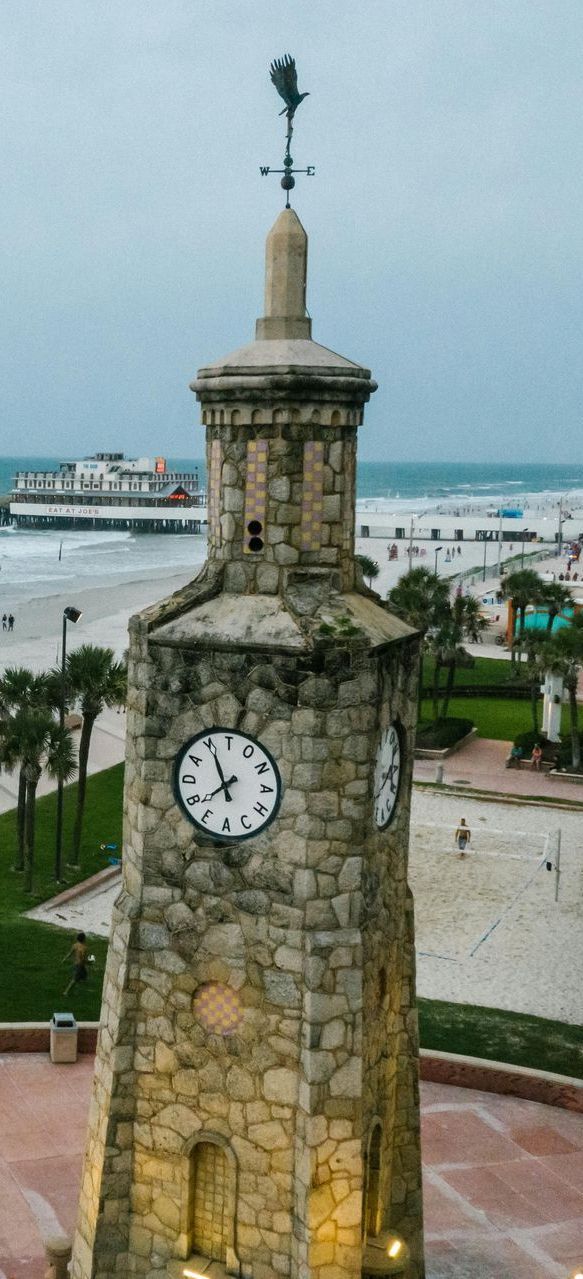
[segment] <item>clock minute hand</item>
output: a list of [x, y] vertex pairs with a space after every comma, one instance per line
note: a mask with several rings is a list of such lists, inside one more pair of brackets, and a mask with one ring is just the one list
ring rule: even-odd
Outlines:
[[224, 789], [226, 802], [231, 802], [232, 798], [227, 787], [232, 783], [227, 783], [220, 763], [218, 759], [217, 753], [215, 745], [211, 741], [210, 747], [221, 783], [221, 787], [217, 789]]

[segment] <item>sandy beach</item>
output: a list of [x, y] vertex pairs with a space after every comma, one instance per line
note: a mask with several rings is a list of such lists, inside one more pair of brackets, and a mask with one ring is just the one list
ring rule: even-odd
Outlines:
[[[199, 571], [204, 553], [204, 540], [197, 537], [191, 564], [185, 564], [184, 548], [180, 547], [182, 563], [173, 564], [173, 538], [162, 538], [170, 563], [162, 570], [159, 561], [149, 570], [117, 572], [111, 563], [106, 577], [96, 565], [96, 579], [92, 586], [88, 574], [68, 576], [66, 588], [49, 593], [46, 581], [38, 586], [32, 581], [27, 592], [26, 581], [19, 582], [18, 593], [9, 587], [0, 593], [0, 611], [15, 614], [14, 632], [0, 630], [0, 670], [11, 665], [25, 665], [37, 670], [51, 667], [59, 660], [63, 610], [69, 604], [82, 610], [82, 618], [77, 626], [69, 625], [67, 642], [70, 650], [86, 642], [110, 646], [120, 658], [127, 648], [127, 626], [132, 614], [168, 596], [192, 579]], [[400, 544], [398, 560], [389, 560], [390, 539], [374, 537], [355, 541], [357, 553], [365, 554], [377, 562], [380, 570], [372, 585], [383, 599], [408, 568], [407, 544]], [[494, 580], [497, 564], [495, 546], [489, 547], [486, 580], [482, 585], [483, 549], [474, 542], [461, 545], [461, 554], [447, 562], [443, 548], [437, 565], [440, 575], [450, 577], [475, 567], [476, 590], [486, 589]], [[435, 567], [434, 553], [429, 546], [425, 556], [413, 559], [413, 566]], [[94, 552], [89, 543], [86, 553], [90, 558]], [[514, 553], [505, 546], [505, 558]], [[53, 535], [57, 549], [59, 536], [56, 531]]]
[[71, 604], [82, 610], [82, 618], [76, 626], [69, 625], [67, 635], [68, 650], [85, 643], [110, 646], [120, 658], [127, 648], [128, 621], [133, 614], [177, 590], [192, 578], [201, 566], [197, 565], [189, 572], [170, 572], [161, 577], [132, 581], [117, 578], [109, 585], [79, 590], [71, 589], [65, 594], [46, 595], [25, 600], [15, 612], [15, 628], [13, 632], [0, 632], [0, 667], [23, 665], [38, 670], [53, 666], [60, 658], [63, 608]]

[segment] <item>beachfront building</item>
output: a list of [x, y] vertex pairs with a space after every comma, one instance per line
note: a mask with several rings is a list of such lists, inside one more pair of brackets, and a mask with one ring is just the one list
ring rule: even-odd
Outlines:
[[33, 528], [43, 527], [72, 528], [100, 527], [158, 532], [201, 532], [206, 522], [206, 493], [199, 487], [198, 471], [168, 471], [165, 457], [129, 459], [123, 453], [101, 452], [80, 460], [61, 462], [57, 471], [22, 470], [16, 473], [10, 501], [10, 516], [15, 526]]

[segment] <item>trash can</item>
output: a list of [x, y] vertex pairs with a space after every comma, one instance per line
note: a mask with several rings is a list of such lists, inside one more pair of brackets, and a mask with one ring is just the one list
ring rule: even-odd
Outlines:
[[78, 1028], [74, 1015], [69, 1012], [55, 1012], [51, 1020], [50, 1029], [50, 1057], [52, 1062], [56, 1064], [77, 1062], [78, 1037]]

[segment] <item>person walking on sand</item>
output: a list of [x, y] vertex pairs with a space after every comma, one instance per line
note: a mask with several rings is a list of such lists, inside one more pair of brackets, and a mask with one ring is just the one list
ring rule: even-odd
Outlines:
[[459, 854], [460, 859], [465, 858], [465, 850], [471, 839], [471, 832], [463, 816], [460, 820], [460, 824], [456, 830], [454, 838], [460, 851]]
[[84, 932], [78, 932], [76, 939], [70, 949], [64, 957], [62, 962], [64, 963], [72, 959], [73, 963], [73, 977], [64, 991], [62, 995], [67, 995], [74, 985], [87, 980], [87, 953], [86, 936]]
[[2, 619], [2, 628], [3, 630], [7, 630], [7, 624], [8, 620], [6, 614], [3, 614]]
[[12, 632], [14, 628], [14, 623], [15, 619], [13, 615], [11, 613], [8, 617], [8, 632]]

